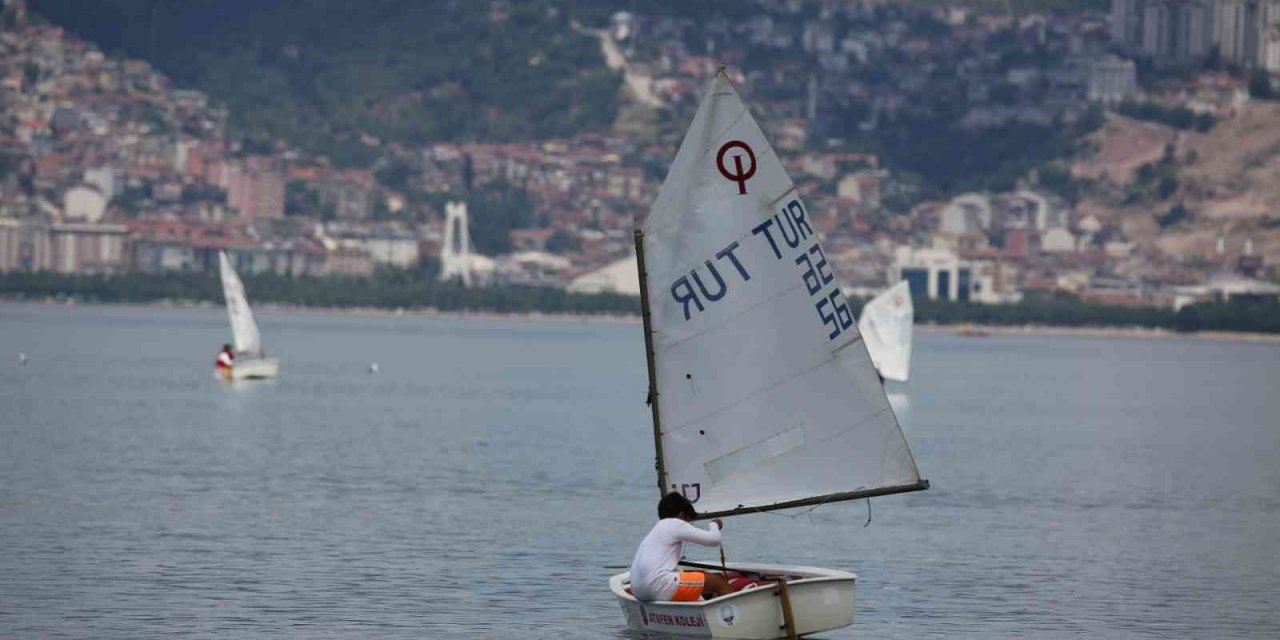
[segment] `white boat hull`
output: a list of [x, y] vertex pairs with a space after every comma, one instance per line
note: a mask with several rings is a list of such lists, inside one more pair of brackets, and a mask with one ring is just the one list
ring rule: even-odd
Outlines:
[[223, 374], [225, 379], [234, 380], [250, 380], [274, 378], [278, 375], [279, 367], [279, 360], [268, 358], [261, 359], [236, 360], [235, 364], [230, 369], [230, 375]]
[[[692, 602], [640, 602], [627, 591], [630, 572], [614, 575], [609, 584], [623, 611], [629, 628], [640, 631], [690, 636], [750, 640], [767, 640], [786, 637], [779, 587], [773, 584], [746, 589], [711, 600]], [[731, 563], [726, 566], [730, 571], [791, 576], [787, 582], [797, 635], [811, 634], [852, 625], [856, 575], [848, 572], [811, 567], [747, 563]]]

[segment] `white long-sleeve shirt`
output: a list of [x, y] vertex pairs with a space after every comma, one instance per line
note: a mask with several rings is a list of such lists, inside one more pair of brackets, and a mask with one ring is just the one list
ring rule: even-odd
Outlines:
[[678, 564], [683, 554], [683, 543], [688, 542], [714, 547], [721, 545], [722, 535], [717, 523], [712, 522], [709, 530], [703, 530], [679, 518], [664, 518], [658, 522], [640, 544], [630, 569], [630, 580], [633, 596], [642, 601], [670, 600], [678, 586], [679, 577]]

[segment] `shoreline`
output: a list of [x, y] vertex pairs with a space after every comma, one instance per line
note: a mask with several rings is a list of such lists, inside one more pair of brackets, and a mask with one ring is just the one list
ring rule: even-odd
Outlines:
[[964, 323], [950, 324], [921, 323], [914, 326], [915, 330], [931, 335], [948, 334], [961, 336], [967, 331], [982, 335], [963, 336], [977, 338], [1008, 336], [1026, 336], [1049, 337], [1057, 336], [1114, 338], [1227, 340], [1272, 343], [1280, 343], [1280, 334], [1253, 333], [1222, 331], [1206, 331], [1183, 333], [1168, 329], [1143, 327], [1103, 327], [1048, 325], [985, 325]]
[[[373, 317], [434, 317], [460, 319], [513, 320], [533, 322], [574, 322], [583, 323], [640, 324], [640, 315], [603, 313], [599, 314], [551, 312], [506, 312], [470, 310], [458, 311], [447, 311], [432, 307], [410, 308], [308, 306], [264, 302], [251, 305], [256, 316], [295, 314]], [[148, 302], [84, 302], [73, 299], [66, 300], [44, 299], [40, 300], [0, 298], [0, 305], [8, 305], [32, 307], [60, 307], [145, 308], [175, 310], [207, 310], [225, 313], [224, 304], [204, 301], [164, 300]]]
[[[947, 324], [916, 323], [913, 330], [930, 335], [953, 335], [976, 338], [1008, 336], [1170, 339], [1225, 340], [1265, 343], [1280, 343], [1280, 334], [1215, 331], [1184, 333], [1162, 328], [1047, 325], [987, 325], [968, 323]], [[446, 311], [434, 308], [328, 307], [262, 303], [254, 305], [255, 313], [262, 315], [279, 315], [293, 313], [340, 316], [381, 317], [433, 317], [453, 319], [508, 320], [528, 322], [600, 323], [605, 324], [640, 324], [640, 316], [627, 314], [595, 314], [547, 312]], [[59, 306], [64, 308], [77, 306], [224, 311], [219, 303], [165, 300], [148, 302], [88, 302], [48, 299], [41, 300], [0, 298], [0, 304], [33, 307]], [[975, 335], [964, 336], [965, 331]]]

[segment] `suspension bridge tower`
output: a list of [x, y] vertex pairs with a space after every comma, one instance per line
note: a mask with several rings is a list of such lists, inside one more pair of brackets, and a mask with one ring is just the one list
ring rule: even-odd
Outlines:
[[472, 247], [469, 230], [467, 206], [465, 202], [448, 202], [445, 206], [446, 215], [445, 219], [444, 240], [441, 252], [440, 281], [447, 281], [458, 278], [464, 286], [472, 286]]

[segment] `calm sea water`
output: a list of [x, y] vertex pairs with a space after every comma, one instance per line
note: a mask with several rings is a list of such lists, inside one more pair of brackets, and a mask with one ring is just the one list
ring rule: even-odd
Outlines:
[[[267, 349], [283, 360], [282, 376], [274, 382], [227, 385], [211, 379], [212, 356], [230, 332], [221, 309], [186, 310], [0, 305], [0, 637], [138, 638], [181, 634], [225, 638], [614, 638], [627, 635], [606, 582], [612, 565], [625, 564], [653, 520], [652, 456], [639, 325], [289, 313], [260, 316]], [[855, 625], [829, 638], [1038, 637], [1280, 637], [1280, 345], [1208, 340], [1004, 337], [918, 335], [911, 384], [890, 388], [920, 469], [935, 485], [929, 492], [873, 499], [869, 527], [865, 502], [828, 505], [810, 514], [742, 516], [726, 523], [728, 557], [849, 568], [860, 574]]]

